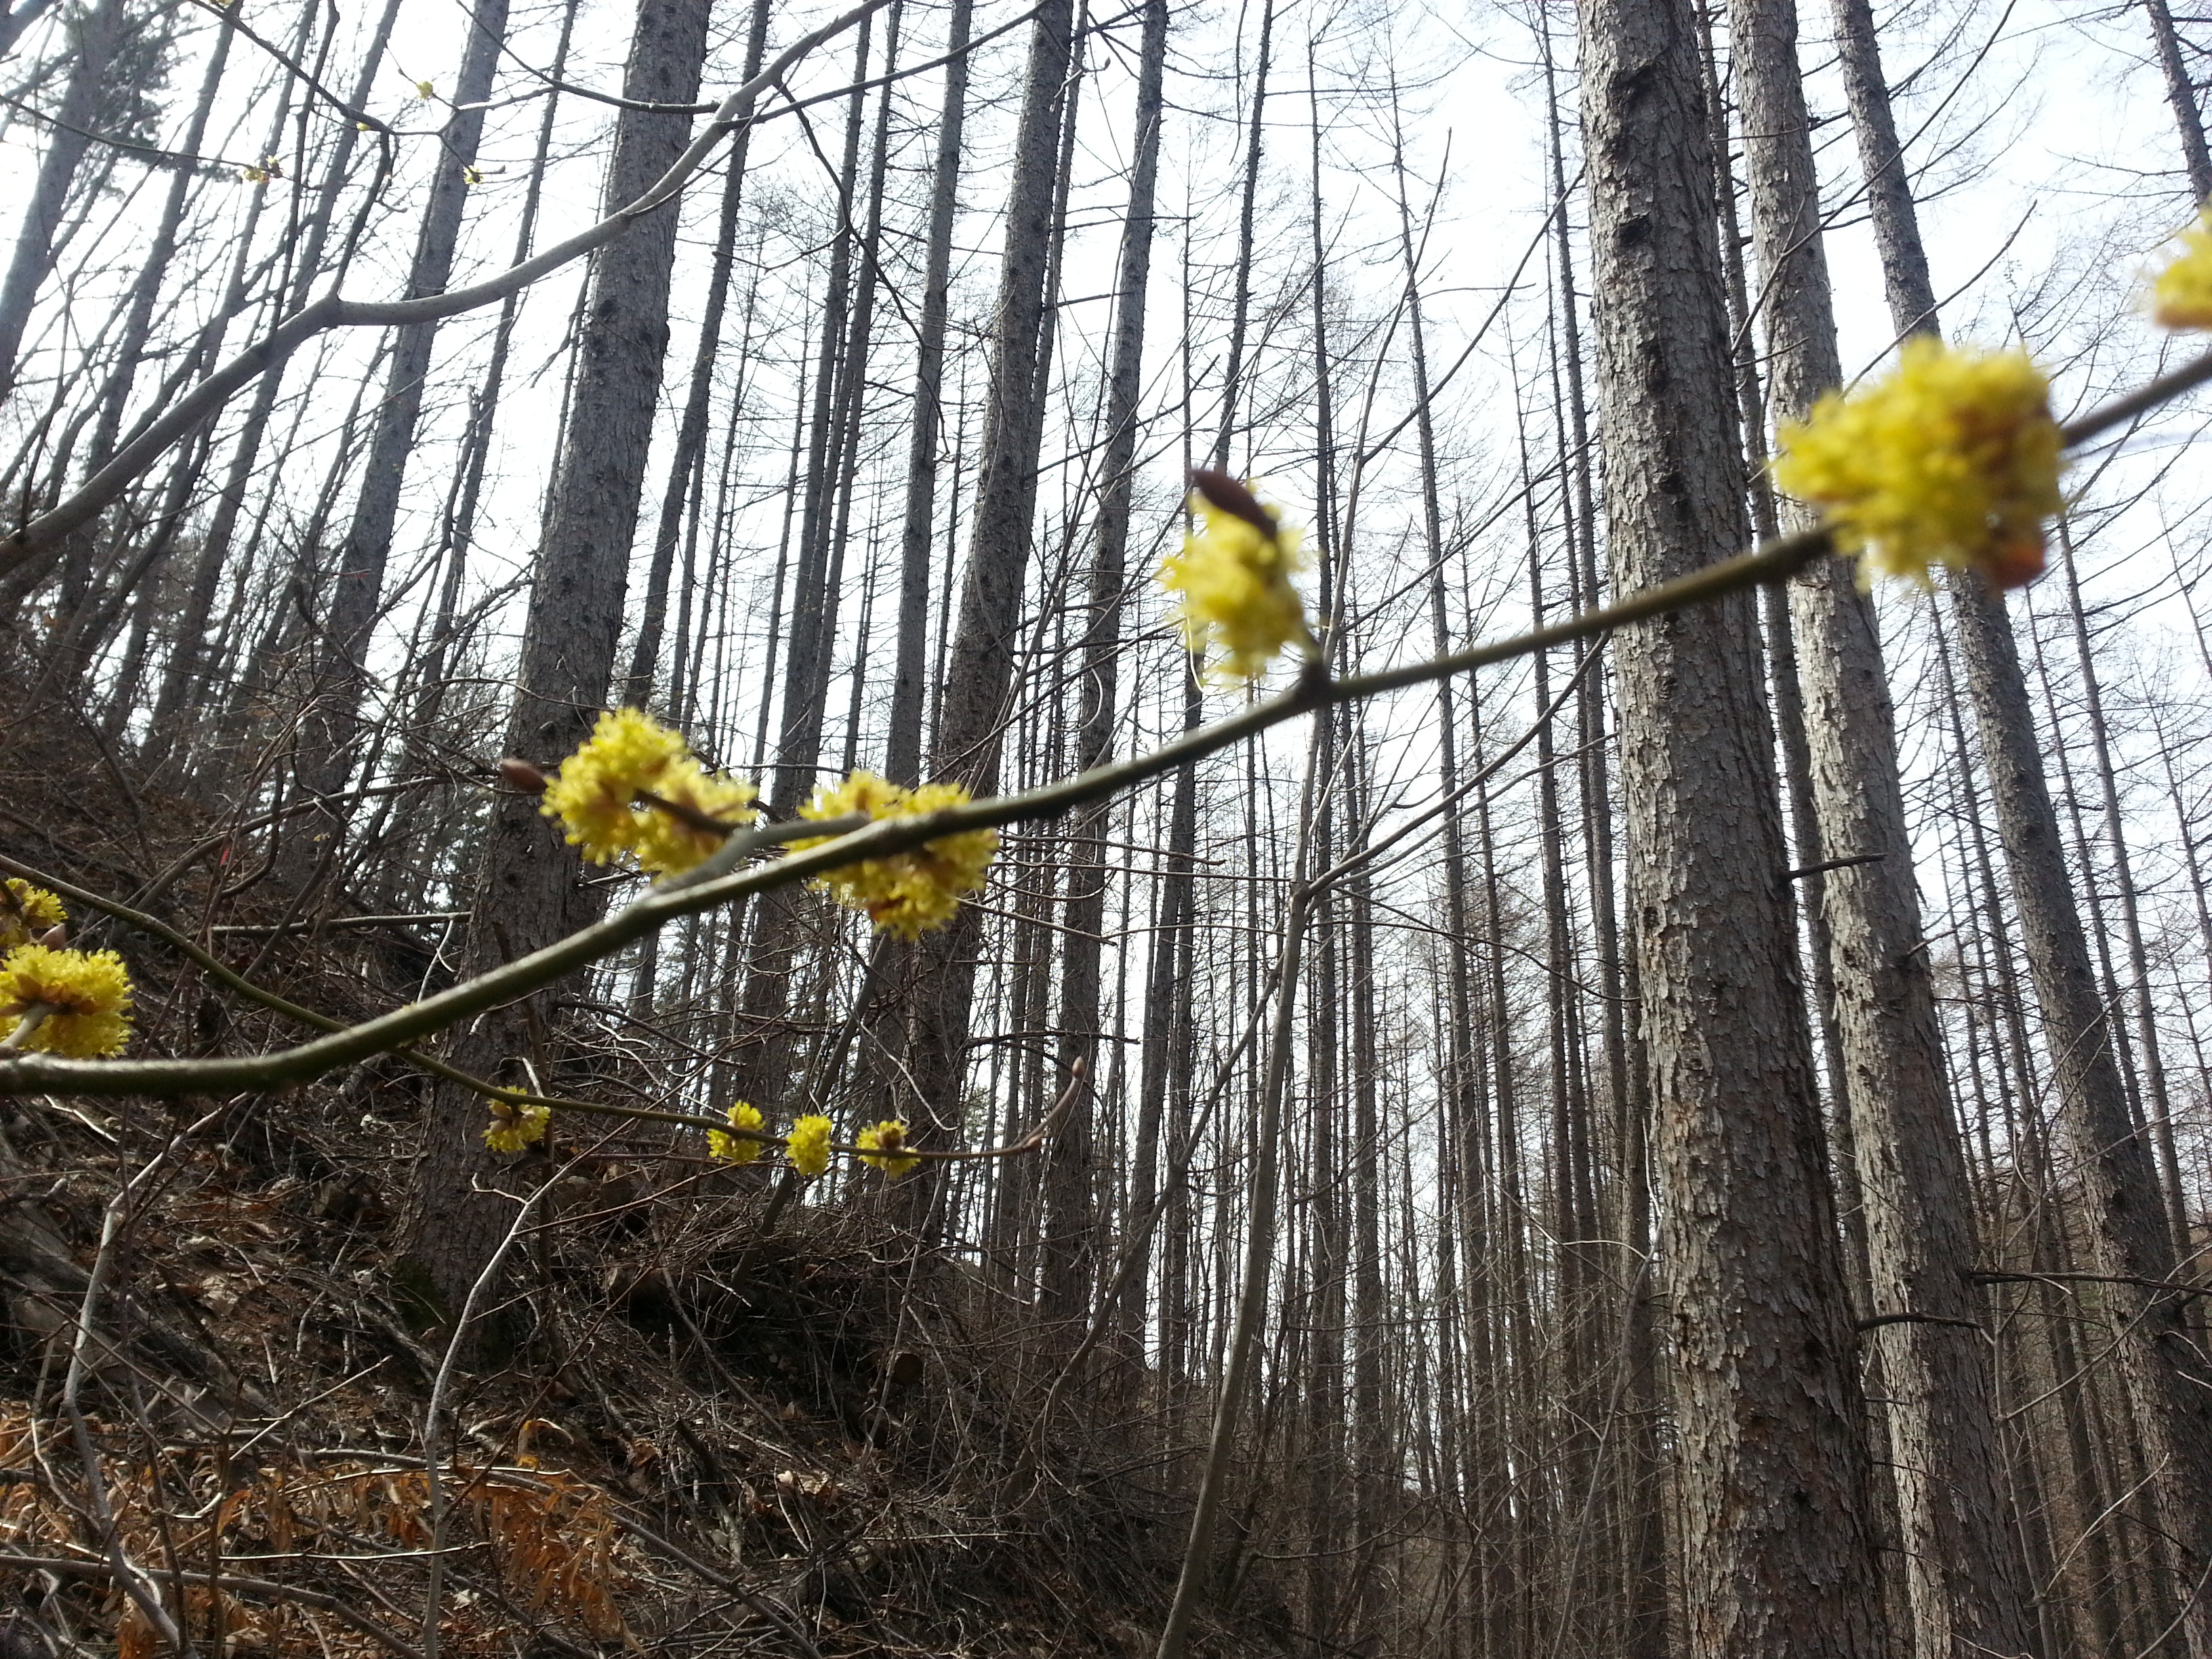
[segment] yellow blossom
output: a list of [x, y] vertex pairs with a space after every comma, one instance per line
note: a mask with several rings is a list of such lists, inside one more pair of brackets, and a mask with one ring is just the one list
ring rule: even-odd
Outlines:
[[491, 1120], [483, 1137], [489, 1148], [502, 1153], [517, 1153], [544, 1138], [550, 1125], [550, 1108], [541, 1104], [512, 1103], [495, 1098], [489, 1101]]
[[[982, 890], [999, 839], [997, 830], [987, 828], [947, 835], [907, 851], [844, 866], [818, 877], [813, 884], [848, 907], [867, 913], [878, 929], [910, 939], [951, 921], [964, 895]], [[855, 773], [836, 787], [822, 786], [799, 814], [807, 819], [825, 820], [863, 811], [874, 820], [913, 816], [967, 804], [969, 793], [957, 784], [928, 783], [909, 790], [866, 771]], [[821, 845], [827, 837], [793, 842], [794, 851]]]
[[862, 1130], [855, 1139], [862, 1162], [883, 1171], [889, 1177], [895, 1179], [915, 1167], [921, 1160], [910, 1155], [901, 1155], [907, 1145], [908, 1126], [902, 1121], [886, 1120]]
[[2197, 224], [2185, 229], [2178, 234], [2184, 251], [2156, 276], [2153, 292], [2153, 317], [2160, 325], [2176, 330], [2212, 330], [2212, 209], [2208, 209]]
[[820, 1176], [828, 1168], [830, 1153], [831, 1124], [830, 1118], [817, 1114], [800, 1116], [794, 1123], [786, 1142], [787, 1155], [793, 1168], [804, 1176]]
[[1863, 553], [1862, 582], [1875, 571], [1926, 585], [1933, 564], [1977, 568], [1999, 589], [2021, 586], [2040, 574], [2044, 560], [2044, 521], [2060, 510], [2061, 434], [2049, 411], [2047, 380], [2023, 352], [1953, 349], [1930, 337], [1906, 341], [1894, 372], [1849, 396], [1823, 396], [1807, 421], [1784, 424], [1773, 476], [1780, 489], [1820, 507], [1840, 550]]
[[426, 78], [415, 82], [415, 88], [419, 100], [428, 101], [434, 94], [434, 87], [433, 82]]
[[[733, 1134], [720, 1130], [708, 1131], [710, 1160], [743, 1166], [759, 1158], [765, 1143], [744, 1134]], [[750, 1103], [740, 1100], [728, 1107], [726, 1116], [732, 1130], [759, 1132], [764, 1121], [760, 1111]]]
[[473, 187], [482, 184], [483, 176], [481, 171], [474, 166], [466, 166], [462, 169], [465, 185]]
[[1260, 505], [1247, 489], [1221, 475], [1205, 474], [1189, 501], [1200, 527], [1186, 537], [1182, 551], [1165, 559], [1158, 577], [1164, 589], [1180, 597], [1176, 613], [1189, 650], [1198, 655], [1217, 644], [1227, 653], [1220, 669], [1227, 676], [1249, 680], [1259, 678], [1287, 646], [1311, 640], [1300, 598], [1290, 578], [1304, 567], [1298, 532], [1282, 528], [1276, 510]]
[[750, 783], [707, 772], [690, 754], [683, 738], [634, 708], [602, 714], [590, 738], [560, 767], [558, 776], [544, 787], [541, 811], [562, 823], [568, 840], [593, 863], [610, 863], [626, 852], [635, 854], [643, 868], [664, 876], [692, 868], [721, 846], [725, 836], [637, 799], [645, 791], [689, 811], [728, 825], [751, 818], [757, 792]]
[[[756, 816], [757, 789], [750, 782], [707, 771], [688, 756], [664, 773], [651, 791], [661, 799], [725, 825], [748, 823]], [[641, 867], [657, 875], [676, 874], [696, 866], [720, 848], [726, 837], [722, 831], [703, 828], [657, 806], [645, 805], [637, 811], [634, 848]]]
[[558, 776], [544, 789], [540, 811], [561, 822], [567, 837], [591, 862], [605, 864], [635, 848], [641, 818], [634, 801], [640, 788], [653, 789], [689, 754], [683, 738], [633, 708], [601, 714], [591, 738], [560, 766]]
[[88, 952], [27, 944], [17, 946], [0, 963], [0, 1040], [4, 1040], [25, 1016], [41, 1010], [45, 1017], [21, 1045], [25, 1049], [82, 1059], [110, 1055], [122, 1051], [131, 1037], [132, 988], [124, 960], [113, 951]]
[[66, 922], [66, 911], [57, 896], [21, 878], [9, 878], [0, 884], [0, 954], [10, 951]]

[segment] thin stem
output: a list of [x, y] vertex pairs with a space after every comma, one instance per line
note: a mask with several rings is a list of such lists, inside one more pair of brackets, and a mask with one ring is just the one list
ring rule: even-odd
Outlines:
[[22, 1052], [23, 1046], [52, 1013], [58, 1011], [52, 1004], [33, 1003], [28, 1006], [21, 1017], [15, 1027], [4, 1042], [0, 1042], [0, 1054]]
[[440, 994], [295, 1048], [260, 1055], [200, 1060], [81, 1061], [44, 1056], [0, 1059], [0, 1097], [39, 1092], [168, 1097], [190, 1092], [264, 1088], [302, 1082], [416, 1041], [477, 1013], [513, 1001], [646, 936], [671, 921], [971, 830], [1047, 820], [1243, 740], [1303, 714], [1495, 665], [1771, 581], [1786, 580], [1831, 550], [1828, 535], [1817, 529], [1778, 538], [1756, 550], [1646, 589], [1615, 604], [1516, 637], [1382, 672], [1333, 679], [1313, 665], [1290, 690], [1139, 756], [1024, 792], [912, 816], [885, 819], [757, 868], [738, 872], [734, 866], [769, 838], [788, 838], [789, 824], [736, 836], [696, 870], [665, 880], [621, 913]]

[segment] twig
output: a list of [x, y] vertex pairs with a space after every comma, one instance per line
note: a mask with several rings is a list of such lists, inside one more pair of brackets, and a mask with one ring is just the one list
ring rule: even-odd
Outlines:
[[[329, 1613], [403, 1659], [424, 1659], [414, 1646], [337, 1596], [292, 1585], [225, 1572], [222, 1584], [250, 1595], [290, 1601]], [[45, 1571], [61, 1576], [93, 1578], [114, 1577], [110, 1563], [0, 1553], [0, 1565], [28, 1572]], [[197, 1571], [141, 1567], [135, 1570], [149, 1577], [185, 1583], [209, 1583], [212, 1575]]]
[[139, 1568], [130, 1560], [100, 1463], [98, 1450], [82, 1407], [81, 1395], [101, 1297], [122, 1243], [132, 1201], [164, 1170], [179, 1149], [227, 1109], [220, 1104], [170, 1138], [159, 1152], [118, 1189], [104, 1212], [100, 1239], [77, 1311], [62, 1396], [84, 1473], [93, 1516], [100, 1527], [112, 1577], [155, 1631], [185, 1659], [191, 1659], [194, 1650], [188, 1633], [171, 1615]]
[[2076, 1272], [2014, 1272], [1993, 1270], [1971, 1270], [1966, 1276], [1974, 1282], [1984, 1284], [2059, 1282], [2081, 1282], [2113, 1284], [2148, 1290], [2192, 1296], [2212, 1296], [2212, 1285], [2128, 1276]]
[[34, 1092], [170, 1096], [186, 1092], [270, 1089], [304, 1082], [405, 1044], [492, 1007], [502, 1006], [629, 944], [673, 920], [815, 877], [853, 863], [891, 855], [960, 831], [1050, 818], [1237, 743], [1304, 714], [1495, 665], [1795, 574], [1831, 550], [1825, 531], [1797, 533], [1547, 627], [1419, 664], [1335, 680], [1314, 665], [1290, 690], [1137, 757], [1026, 792], [908, 817], [889, 818], [757, 869], [735, 869], [764, 835], [804, 833], [786, 826], [736, 836], [693, 872], [664, 881], [621, 913], [460, 985], [316, 1041], [267, 1054], [201, 1060], [82, 1061], [41, 1056], [0, 1060], [0, 1097]]
[[284, 362], [307, 340], [339, 327], [387, 327], [438, 321], [502, 301], [624, 234], [635, 222], [670, 202], [696, 174], [723, 138], [749, 120], [760, 94], [777, 83], [810, 52], [890, 2], [865, 1], [809, 33], [723, 99], [713, 119], [653, 185], [596, 224], [484, 281], [420, 298], [380, 303], [348, 301], [334, 291], [307, 306], [205, 379], [144, 428], [73, 495], [0, 541], [0, 572], [20, 588], [21, 570], [93, 520], [136, 478], [177, 442], [220, 410], [239, 391]]
[[448, 1515], [443, 1482], [442, 1455], [439, 1449], [440, 1422], [446, 1392], [480, 1301], [495, 1281], [509, 1252], [524, 1233], [528, 1217], [538, 1202], [569, 1170], [566, 1167], [523, 1199], [506, 1234], [478, 1273], [458, 1313], [425, 1407], [423, 1434], [424, 1458], [430, 1510], [429, 1559], [422, 1638], [422, 1659], [438, 1659], [441, 1634], [445, 1534]]
[[1267, 1280], [1272, 1267], [1279, 1178], [1281, 1126], [1304, 932], [1316, 892], [1309, 873], [1310, 842], [1323, 733], [1317, 721], [1310, 746], [1295, 852], [1290, 866], [1299, 879], [1289, 899], [1277, 974], [1277, 1000], [1261, 1087], [1255, 1135], [1256, 1167], [1252, 1181], [1243, 1273], [1234, 1324], [1223, 1367], [1209, 1441], [1180, 1571], [1158, 1644], [1157, 1659], [1183, 1659], [1196, 1607], [1211, 1571], [1214, 1528], [1228, 1474], [1247, 1377], [1265, 1310]]

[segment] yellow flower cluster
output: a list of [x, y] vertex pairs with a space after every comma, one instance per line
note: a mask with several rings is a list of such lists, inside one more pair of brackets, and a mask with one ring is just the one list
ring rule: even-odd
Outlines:
[[2152, 295], [2154, 320], [2164, 327], [2179, 330], [2212, 330], [2212, 209], [2208, 209], [2197, 224], [2179, 233], [2183, 250], [2156, 277]]
[[609, 863], [628, 852], [649, 872], [665, 876], [690, 869], [720, 848], [725, 834], [637, 799], [641, 791], [722, 825], [736, 826], [754, 817], [757, 790], [750, 782], [705, 771], [681, 737], [635, 708], [603, 713], [590, 739], [566, 761], [544, 791], [541, 811], [562, 823], [567, 839], [593, 863]]
[[894, 1179], [913, 1170], [921, 1160], [906, 1153], [908, 1127], [902, 1121], [886, 1120], [862, 1130], [855, 1139], [861, 1161]]
[[27, 1015], [44, 1013], [41, 1021], [21, 1043], [21, 1048], [78, 1059], [113, 1055], [124, 1049], [131, 1036], [132, 989], [124, 960], [113, 951], [89, 952], [27, 944], [17, 946], [0, 963], [0, 1040], [4, 1040]]
[[1833, 392], [1821, 398], [1807, 421], [1784, 424], [1772, 476], [1784, 491], [1820, 507], [1841, 550], [1863, 552], [1862, 581], [1871, 570], [1926, 584], [1933, 564], [1977, 568], [1998, 588], [2022, 586], [2041, 573], [2044, 561], [2044, 521], [2060, 510], [2061, 434], [2049, 411], [2047, 380], [2023, 352], [1954, 349], [1924, 337], [1906, 342], [1898, 368], [1882, 380], [1845, 397]]
[[66, 912], [60, 900], [52, 893], [21, 878], [9, 878], [0, 884], [0, 954], [30, 941], [66, 921]]
[[796, 1120], [787, 1139], [786, 1151], [790, 1164], [802, 1176], [817, 1177], [826, 1172], [830, 1158], [831, 1121], [827, 1116], [809, 1114]]
[[[908, 851], [831, 870], [813, 883], [844, 906], [867, 913], [878, 928], [910, 939], [951, 921], [963, 895], [981, 890], [1000, 839], [996, 830], [987, 828], [948, 835]], [[969, 793], [958, 785], [931, 782], [909, 790], [867, 772], [856, 772], [837, 787], [822, 786], [799, 814], [811, 820], [825, 820], [861, 811], [876, 819], [915, 816], [968, 803]], [[823, 844], [826, 837], [793, 842], [794, 851]]]
[[1182, 551], [1165, 559], [1158, 577], [1164, 589], [1180, 597], [1176, 614], [1191, 653], [1202, 655], [1214, 643], [1225, 650], [1223, 672], [1249, 681], [1260, 677], [1287, 646], [1311, 639], [1299, 595], [1289, 579], [1304, 567], [1298, 531], [1283, 529], [1274, 511], [1252, 501], [1250, 510], [1274, 522], [1273, 529], [1264, 531], [1254, 519], [1216, 504], [1202, 490], [1194, 491], [1189, 503], [1201, 526], [1186, 538]]
[[491, 1121], [484, 1131], [483, 1140], [491, 1150], [503, 1153], [517, 1153], [544, 1138], [550, 1125], [550, 1108], [539, 1104], [511, 1103], [495, 1098], [489, 1101]]
[[[708, 1130], [709, 1160], [741, 1166], [756, 1162], [764, 1149], [764, 1142], [744, 1134], [734, 1134], [720, 1130]], [[732, 1130], [758, 1132], [764, 1122], [761, 1112], [749, 1103], [740, 1101], [731, 1105], [725, 1115]]]

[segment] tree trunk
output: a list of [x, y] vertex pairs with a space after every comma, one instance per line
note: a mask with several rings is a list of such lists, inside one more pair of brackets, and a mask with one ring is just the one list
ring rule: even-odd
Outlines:
[[944, 417], [942, 387], [948, 313], [951, 240], [957, 210], [969, 73], [968, 51], [973, 0], [952, 0], [944, 94], [934, 160], [921, 309], [917, 329], [915, 380], [903, 515], [896, 669], [885, 745], [885, 776], [908, 786], [921, 782], [927, 667], [930, 559], [934, 528], [937, 474]]
[[[622, 699], [626, 705], [643, 708], [650, 699], [657, 672], [674, 556], [688, 501], [695, 507], [705, 481], [705, 459], [711, 395], [734, 259], [736, 233], [744, 185], [751, 128], [750, 122], [733, 133], [726, 164], [714, 261], [684, 407], [655, 534], [645, 599]], [[748, 81], [758, 71], [764, 55], [770, 8], [769, 0], [755, 0], [740, 79]]]
[[6, 400], [15, 388], [23, 341], [38, 292], [54, 268], [65, 206], [80, 167], [91, 147], [112, 64], [128, 32], [127, 0], [97, 0], [69, 26], [70, 70], [4, 278], [0, 280], [0, 400]]
[[2209, 153], [2201, 107], [2167, 0], [2144, 0], [2169, 104], [2173, 112], [2192, 202], [2203, 207], [2212, 197], [2212, 153]]
[[[1029, 567], [1045, 386], [1043, 374], [1065, 110], [1073, 46], [1073, 0], [1046, 0], [1032, 27], [1024, 102], [1015, 144], [981, 453], [973, 495], [969, 553], [946, 672], [940, 676], [932, 770], [981, 796], [994, 790], [999, 777], [1001, 729], [1011, 691], [1023, 592]], [[916, 951], [918, 984], [907, 1054], [921, 1136], [943, 1137], [957, 1123], [981, 927], [975, 908], [964, 905], [951, 925], [924, 938]]]
[[[1922, 1659], [2026, 1651], [2027, 1599], [1998, 1498], [1993, 1404], [1972, 1272], [1976, 1251], [1965, 1165], [1953, 1116], [1897, 763], [1894, 723], [1872, 603], [1841, 560], [1819, 562], [1789, 586], [1817, 832], [1814, 860], [1861, 860], [1824, 872], [1822, 902], [1841, 1065], [1838, 1076], [1861, 1179], [1872, 1317], [1884, 1387], [1914, 1655]], [[1775, 418], [1799, 419], [1842, 380], [1820, 223], [1818, 180], [1797, 57], [1796, 0], [1731, 0], [1732, 64], [1743, 123]]]
[[[2003, 599], [1972, 572], [1947, 584], [1998, 824], [2059, 1097], [2058, 1127], [2089, 1190], [2091, 1253], [2096, 1272], [2136, 1279], [2166, 1280], [2176, 1268], [2150, 1146], [2129, 1112], [2066, 866], [2021, 669]], [[2122, 1285], [2112, 1287], [2121, 1362], [2160, 1519], [2177, 1558], [2170, 1564], [2186, 1644], [2196, 1659], [2212, 1654], [2212, 1610], [2198, 1586], [2212, 1559], [2212, 1369], [2190, 1337], [2184, 1300]], [[1936, 331], [1936, 304], [1914, 203], [1906, 183], [1870, 12], [1863, 0], [1836, 0], [1838, 43], [1894, 324], [1901, 332]]]
[[[1117, 716], [1126, 556], [1132, 509], [1169, 17], [1167, 0], [1145, 0], [1133, 116], [1136, 140], [1120, 249], [1104, 413], [1105, 431], [1081, 649], [1080, 702], [1073, 770], [1090, 769], [1109, 759]], [[1103, 800], [1082, 811], [1068, 827], [1069, 868], [1060, 1006], [1060, 1062], [1064, 1077], [1084, 1065], [1084, 1082], [1048, 1158], [1042, 1279], [1046, 1319], [1069, 1321], [1084, 1316], [1098, 1248], [1091, 1118], [1100, 1085], [1097, 1037], [1107, 878], [1104, 841], [1113, 802]], [[1132, 1212], [1150, 1210], [1150, 1189], [1130, 1194]]]
[[[409, 459], [413, 453], [438, 324], [410, 325], [397, 331], [360, 493], [323, 611], [323, 625], [307, 690], [309, 702], [294, 769], [298, 790], [304, 795], [333, 797], [342, 793], [359, 758], [361, 708], [368, 689], [367, 653], [383, 602], [384, 583]], [[413, 258], [405, 297], [416, 298], [443, 293], [450, 282], [487, 103], [505, 46], [508, 0], [476, 0], [448, 121], [439, 139], [440, 155]], [[310, 849], [321, 836], [339, 836], [348, 814], [333, 805], [312, 812], [291, 846]], [[294, 860], [289, 872], [294, 883], [304, 878], [309, 867]]]
[[[285, 364], [259, 377], [191, 573], [149, 724], [143, 760], [151, 770], [171, 760], [194, 723], [183, 717], [206, 684], [211, 663], [220, 659], [206, 650], [216, 601], [240, 514], [249, 500], [260, 498], [248, 486], [281, 392]], [[278, 316], [289, 315], [305, 303], [310, 288], [326, 276], [323, 259], [344, 179], [360, 135], [352, 123], [341, 123], [315, 204], [291, 230], [300, 250], [289, 283], [272, 299]], [[363, 71], [351, 91], [356, 107], [366, 102], [397, 18], [400, 0], [386, 0], [370, 39]], [[282, 141], [282, 125], [272, 127], [270, 142], [273, 148]]]
[[[1631, 896], [1656, 1118], [1663, 1205], [1661, 1254], [1672, 1313], [1687, 1649], [1694, 1659], [1814, 1655], [1873, 1659], [1882, 1649], [1856, 1367], [1799, 984], [1753, 607], [1746, 596], [1625, 629], [1615, 639]], [[1681, 0], [1595, 0], [1582, 12], [1582, 74], [1608, 518], [1617, 592], [1665, 580], [1735, 551], [1746, 539], [1727, 340], [1695, 15]]]
[[[600, 252], [592, 270], [579, 344], [580, 367], [543, 526], [506, 751], [541, 765], [555, 765], [586, 738], [610, 690], [651, 434], [669, 333], [668, 298], [679, 216], [672, 202]], [[416, 1171], [408, 1247], [419, 1279], [447, 1310], [458, 1309], [501, 1238], [513, 1204], [496, 1189], [505, 1173], [483, 1145], [483, 1101], [450, 1084], [436, 1089]], [[580, 886], [578, 860], [530, 795], [506, 794], [496, 799], [475, 886], [462, 971], [475, 974], [540, 947], [593, 919], [598, 891]], [[696, 98], [711, 9], [708, 0], [641, 0], [623, 94], [634, 102], [688, 103]], [[690, 118], [625, 107], [617, 118], [605, 198], [610, 208], [635, 199], [672, 164], [688, 142]], [[526, 1005], [488, 1015], [455, 1038], [454, 1063], [477, 1073], [512, 1072], [516, 1057], [534, 1052], [540, 1078], [556, 1056], [543, 1045], [536, 1011]]]
[[[851, 481], [842, 471], [848, 448], [844, 433], [857, 365], [848, 360], [854, 345], [853, 264], [857, 238], [852, 221], [866, 113], [864, 92], [872, 37], [872, 19], [864, 19], [857, 33], [836, 210], [837, 216], [825, 290], [792, 593], [783, 695], [774, 765], [765, 793], [771, 817], [788, 819], [812, 792], [818, 767], [841, 592], [842, 555], [831, 526]], [[753, 928], [741, 1011], [745, 1047], [737, 1070], [737, 1090], [748, 1098], [777, 1100], [786, 1093], [791, 1069], [787, 1016], [793, 994], [800, 915], [807, 899], [800, 890], [787, 887], [766, 893], [753, 908]], [[861, 279], [864, 289], [876, 280], [872, 264], [863, 257]]]

